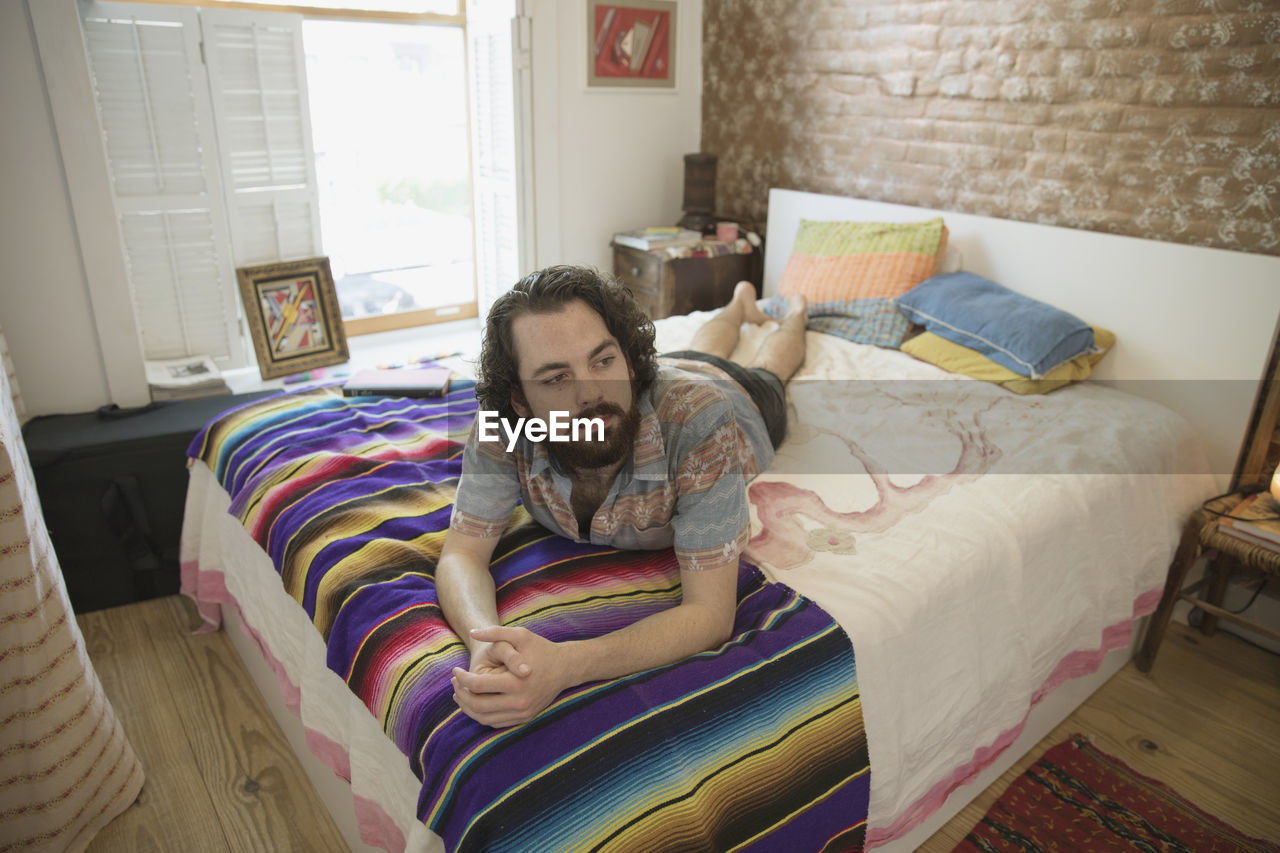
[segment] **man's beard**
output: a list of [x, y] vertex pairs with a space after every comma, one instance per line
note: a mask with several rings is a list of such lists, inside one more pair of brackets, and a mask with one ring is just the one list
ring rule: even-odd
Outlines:
[[604, 430], [604, 440], [589, 440], [597, 432], [588, 425], [586, 432], [588, 440], [561, 442], [548, 442], [548, 452], [562, 468], [570, 470], [582, 470], [602, 468], [616, 464], [632, 450], [639, 428], [641, 418], [636, 398], [633, 394], [630, 410], [625, 410], [613, 403], [602, 403], [584, 410], [574, 417], [580, 419], [587, 419], [609, 415], [615, 416], [615, 422]]

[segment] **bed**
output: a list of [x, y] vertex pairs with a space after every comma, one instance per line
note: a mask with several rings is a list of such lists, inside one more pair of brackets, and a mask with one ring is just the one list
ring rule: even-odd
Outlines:
[[[354, 849], [547, 849], [569, 823], [577, 843], [622, 849], [913, 849], [1125, 663], [1144, 616], [1154, 610], [1185, 514], [1230, 477], [1280, 308], [1277, 259], [858, 200], [777, 190], [770, 197], [765, 294], [775, 290], [802, 219], [913, 222], [941, 215], [963, 266], [1111, 329], [1120, 341], [1089, 380], [1040, 397], [1020, 397], [889, 350], [808, 332], [806, 364], [788, 389], [793, 426], [774, 466], [750, 484], [753, 535], [739, 583], [740, 605], [732, 648], [618, 688], [593, 686], [562, 696], [555, 721], [528, 735], [483, 739], [450, 712], [437, 680], [461, 650], [421, 594], [448, 510], [450, 467], [475, 406], [464, 383], [443, 403], [345, 402], [333, 389], [315, 388], [230, 413], [196, 438], [183, 537], [183, 591], [196, 601], [209, 630], [224, 624]], [[674, 566], [660, 557], [571, 552], [514, 519], [503, 550], [513, 612], [552, 633], [600, 630], [672, 601]], [[705, 317], [694, 315], [659, 322], [659, 351], [680, 349]], [[756, 347], [763, 331], [747, 327], [740, 349]]]

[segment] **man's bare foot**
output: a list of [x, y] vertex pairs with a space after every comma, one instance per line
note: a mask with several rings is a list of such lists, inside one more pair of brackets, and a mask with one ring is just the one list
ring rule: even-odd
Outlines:
[[794, 294], [788, 297], [787, 304], [787, 308], [783, 320], [798, 315], [807, 317], [807, 299], [802, 295], [798, 294]]
[[761, 310], [757, 303], [755, 286], [747, 281], [741, 281], [736, 285], [733, 296], [733, 300], [739, 303], [742, 309], [744, 321], [757, 325], [768, 322], [772, 319]]

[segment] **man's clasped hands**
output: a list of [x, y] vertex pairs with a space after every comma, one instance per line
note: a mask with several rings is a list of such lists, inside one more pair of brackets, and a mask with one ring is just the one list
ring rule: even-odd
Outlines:
[[513, 726], [530, 720], [549, 705], [564, 690], [576, 682], [571, 678], [569, 657], [564, 645], [547, 639], [525, 628], [502, 626], [491, 626], [470, 631], [472, 646], [469, 670], [456, 666], [452, 672], [453, 697], [462, 711], [478, 722], [494, 728]]

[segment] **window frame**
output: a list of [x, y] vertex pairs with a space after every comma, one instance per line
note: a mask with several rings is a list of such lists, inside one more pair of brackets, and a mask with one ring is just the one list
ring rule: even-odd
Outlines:
[[[471, 221], [472, 271], [472, 299], [468, 302], [452, 303], [439, 307], [343, 319], [346, 336], [351, 337], [402, 329], [422, 327], [477, 317], [480, 296], [479, 265], [477, 254], [476, 214], [474, 201], [476, 188], [474, 154], [472, 150], [473, 110], [470, 45], [464, 0], [457, 0], [458, 13], [451, 15], [435, 13], [401, 13], [346, 9], [334, 10], [317, 7], [289, 6], [290, 10], [304, 18], [348, 20], [362, 22], [395, 23], [454, 26], [462, 30], [466, 99], [466, 119], [468, 196], [472, 199]], [[275, 9], [276, 5], [253, 3], [254, 8]], [[236, 0], [219, 0], [227, 5], [241, 6]]]
[[[468, 153], [468, 190], [473, 202], [471, 216], [471, 244], [473, 248], [472, 297], [469, 302], [460, 302], [434, 308], [397, 312], [388, 314], [342, 319], [347, 337], [353, 337], [393, 330], [420, 327], [477, 317], [480, 297], [480, 282], [478, 276], [478, 259], [474, 257], [477, 244], [476, 226], [474, 156], [471, 150], [473, 101], [472, 96], [469, 34], [464, 0], [456, 0], [454, 14], [425, 12], [417, 13], [359, 9], [318, 7], [301, 4], [277, 4], [223, 0], [136, 0], [143, 4], [244, 10], [253, 12], [293, 14], [303, 18], [371, 22], [452, 26], [460, 29], [463, 37], [464, 51]], [[101, 0], [101, 2], [136, 2], [132, 0]], [[323, 234], [323, 217], [319, 225]], [[308, 88], [308, 105], [311, 96]]]
[[108, 2], [130, 2], [153, 5], [240, 9], [255, 12], [280, 12], [300, 15], [304, 17], [329, 18], [356, 20], [373, 20], [397, 23], [418, 23], [455, 25], [465, 28], [466, 20], [463, 0], [456, 0], [455, 7], [458, 11], [452, 14], [427, 12], [399, 12], [395, 11], [321, 7], [302, 4], [281, 4], [231, 0], [104, 0]]
[[[150, 402], [140, 331], [131, 300], [132, 291], [112, 183], [101, 134], [78, 2], [30, 3], [29, 14], [47, 90], [80, 250], [108, 399], [122, 406], [140, 406]], [[302, 14], [315, 17], [461, 26], [468, 59], [467, 73], [468, 137], [473, 126], [468, 32], [463, 0], [457, 0], [457, 14], [386, 12], [352, 9], [333, 9], [215, 0], [123, 0], [134, 4], [177, 7], [249, 9], [266, 13]], [[452, 306], [346, 321], [349, 336], [477, 317], [480, 288], [478, 264], [472, 302], [452, 311]], [[531, 200], [531, 175], [519, 167], [516, 173], [516, 197], [521, 215]], [[532, 224], [522, 215], [517, 219], [517, 240], [522, 263], [532, 249]], [[527, 103], [521, 104], [521, 91], [517, 88], [517, 151], [527, 144]], [[472, 219], [473, 247], [476, 243], [474, 154], [469, 151], [469, 177], [473, 201]], [[526, 9], [521, 0], [517, 0], [517, 17], [522, 19]], [[241, 342], [248, 354], [248, 340], [241, 327]], [[515, 49], [527, 57], [527, 43]], [[528, 32], [527, 19], [519, 32]]]

